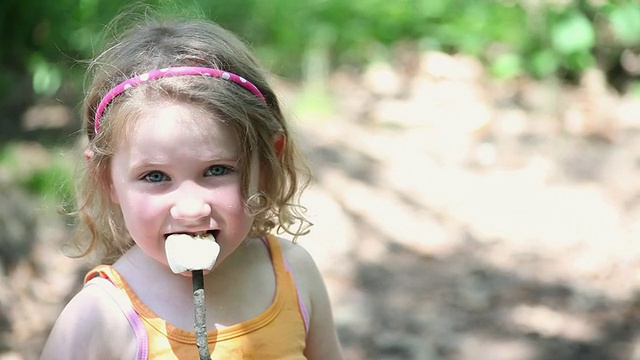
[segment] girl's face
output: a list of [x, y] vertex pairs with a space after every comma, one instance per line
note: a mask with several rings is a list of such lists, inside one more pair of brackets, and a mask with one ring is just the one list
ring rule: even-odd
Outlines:
[[[245, 203], [241, 194], [240, 171], [237, 167], [240, 159], [240, 146], [233, 131], [221, 122], [209, 118], [187, 105], [168, 102], [150, 108], [143, 116], [137, 119], [132, 131], [116, 150], [111, 165], [111, 199], [121, 207], [126, 227], [136, 244], [149, 256], [161, 263], [167, 264], [164, 243], [167, 236], [176, 233], [196, 233], [206, 231], [213, 233], [221, 249], [216, 264], [220, 264], [228, 256], [246, 239], [254, 219], [245, 212]], [[249, 195], [257, 191], [258, 175], [257, 166], [253, 166], [249, 190]]]

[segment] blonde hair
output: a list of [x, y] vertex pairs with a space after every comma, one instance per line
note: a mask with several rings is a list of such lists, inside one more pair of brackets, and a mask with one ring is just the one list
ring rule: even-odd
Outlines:
[[[77, 203], [78, 232], [74, 242], [82, 257], [99, 249], [103, 262], [112, 263], [134, 244], [124, 225], [120, 208], [111, 202], [109, 195], [110, 183], [110, 163], [117, 146], [125, 139], [128, 131], [145, 108], [163, 100], [177, 101], [192, 105], [210, 114], [213, 121], [222, 121], [232, 129], [242, 145], [240, 167], [242, 189], [248, 212], [256, 217], [249, 236], [259, 236], [275, 230], [286, 232], [296, 237], [305, 233], [310, 225], [298, 201], [300, 193], [310, 182], [310, 171], [295, 143], [277, 98], [267, 80], [267, 76], [244, 44], [233, 34], [209, 21], [182, 19], [154, 19], [147, 18], [114, 37], [107, 44], [104, 51], [89, 65], [88, 74], [91, 82], [83, 104], [83, 134], [88, 140], [88, 150], [91, 154], [78, 178], [76, 195]], [[124, 80], [151, 70], [177, 66], [193, 66], [213, 68], [228, 71], [243, 77], [255, 85], [265, 97], [266, 103], [239, 85], [220, 79], [191, 76], [179, 76], [154, 80], [132, 88], [115, 98], [103, 114], [99, 134], [94, 131], [94, 116], [99, 102], [109, 90]], [[248, 197], [248, 182], [252, 157], [257, 158], [261, 179], [258, 193]], [[281, 153], [276, 155], [274, 140], [280, 133], [285, 136], [286, 143]]]

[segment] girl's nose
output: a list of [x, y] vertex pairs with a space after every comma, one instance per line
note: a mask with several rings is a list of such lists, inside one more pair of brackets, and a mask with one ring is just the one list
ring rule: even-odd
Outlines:
[[174, 219], [183, 221], [187, 222], [191, 222], [200, 220], [211, 215], [211, 206], [207, 203], [200, 200], [192, 200], [182, 199], [175, 204], [170, 210], [170, 214]]

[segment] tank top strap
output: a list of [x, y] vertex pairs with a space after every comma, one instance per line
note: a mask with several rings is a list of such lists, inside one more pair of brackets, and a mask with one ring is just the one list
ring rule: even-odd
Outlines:
[[102, 265], [89, 272], [85, 278], [85, 287], [92, 286], [97, 286], [107, 293], [124, 314], [135, 335], [137, 345], [136, 360], [148, 360], [148, 355], [149, 347], [147, 335], [145, 328], [138, 314], [135, 310], [126, 294], [112, 282], [111, 278], [106, 274], [110, 272], [107, 265]]
[[294, 274], [282, 251], [278, 238], [272, 235], [266, 235], [260, 239], [262, 239], [270, 253], [274, 269], [276, 274], [287, 273], [290, 279], [292, 286], [297, 298], [298, 307], [303, 320], [305, 328], [305, 333], [308, 334], [309, 328], [309, 314], [306, 306], [300, 295]]

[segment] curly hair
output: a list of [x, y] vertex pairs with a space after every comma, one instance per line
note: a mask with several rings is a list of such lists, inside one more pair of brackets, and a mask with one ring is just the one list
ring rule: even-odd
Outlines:
[[[77, 207], [73, 213], [78, 219], [78, 231], [73, 243], [80, 258], [97, 250], [104, 263], [112, 263], [133, 245], [124, 223], [119, 207], [110, 200], [109, 193], [111, 179], [110, 168], [113, 154], [127, 136], [137, 117], [147, 108], [163, 100], [183, 102], [208, 113], [213, 121], [222, 121], [232, 129], [242, 147], [240, 164], [242, 191], [247, 210], [255, 219], [249, 236], [259, 236], [275, 230], [287, 232], [295, 237], [306, 233], [310, 224], [304, 215], [305, 209], [299, 205], [299, 193], [309, 184], [311, 177], [310, 170], [296, 145], [277, 98], [267, 79], [269, 74], [261, 68], [244, 43], [232, 33], [209, 21], [188, 19], [154, 19], [147, 17], [114, 36], [106, 43], [105, 50], [90, 63], [87, 73], [90, 84], [83, 103], [83, 136], [88, 143], [87, 150], [90, 154], [77, 179], [76, 189]], [[154, 80], [132, 88], [116, 98], [103, 113], [99, 133], [94, 131], [94, 116], [99, 103], [108, 91], [122, 81], [150, 70], [177, 66], [193, 66], [219, 69], [237, 74], [254, 84], [264, 96], [265, 103], [241, 87], [224, 80], [207, 77], [179, 76]], [[248, 194], [249, 169], [256, 163], [260, 170], [260, 183], [258, 193]], [[284, 135], [286, 142], [281, 152], [276, 154], [272, 140], [280, 134]]]

